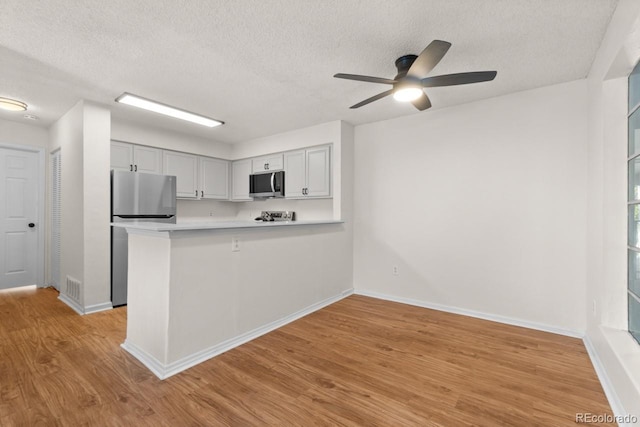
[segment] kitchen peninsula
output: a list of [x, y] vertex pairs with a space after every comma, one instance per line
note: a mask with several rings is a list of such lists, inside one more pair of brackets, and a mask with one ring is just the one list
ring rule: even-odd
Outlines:
[[338, 300], [352, 292], [351, 269], [340, 268], [351, 254], [349, 236], [344, 223], [337, 220], [316, 221], [264, 222], [239, 221], [171, 224], [143, 223], [123, 225], [129, 234], [129, 286], [126, 339], [122, 346], [162, 379], [166, 378]]

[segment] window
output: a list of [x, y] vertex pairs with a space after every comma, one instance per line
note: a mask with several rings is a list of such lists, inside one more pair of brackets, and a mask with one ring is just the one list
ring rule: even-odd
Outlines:
[[640, 343], [640, 62], [629, 75], [628, 90], [628, 219], [628, 329], [632, 336]]

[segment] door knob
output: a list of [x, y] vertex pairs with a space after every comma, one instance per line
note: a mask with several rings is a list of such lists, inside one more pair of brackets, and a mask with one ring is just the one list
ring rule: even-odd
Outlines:
[[34, 228], [35, 226], [35, 224], [33, 223], [29, 223], [28, 226], [30, 228]]

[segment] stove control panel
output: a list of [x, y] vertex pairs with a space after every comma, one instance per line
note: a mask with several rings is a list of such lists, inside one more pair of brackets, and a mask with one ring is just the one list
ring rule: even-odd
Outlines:
[[260, 218], [263, 221], [295, 221], [295, 212], [291, 211], [262, 211]]

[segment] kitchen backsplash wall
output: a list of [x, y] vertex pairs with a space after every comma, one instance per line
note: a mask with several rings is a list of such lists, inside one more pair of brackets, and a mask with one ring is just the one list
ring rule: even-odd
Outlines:
[[273, 211], [292, 211], [296, 212], [296, 220], [320, 220], [333, 218], [333, 199], [315, 199], [297, 200], [275, 199], [265, 199], [267, 200], [237, 203], [237, 220], [244, 220], [253, 219], [259, 216], [261, 212], [266, 210]]
[[211, 221], [230, 220], [236, 218], [238, 210], [237, 204], [232, 202], [211, 200], [183, 200], [179, 199], [177, 202], [177, 222]]
[[247, 202], [234, 202], [210, 200], [189, 200], [179, 199], [177, 203], [177, 222], [184, 222], [217, 221], [224, 220], [253, 220], [266, 210], [275, 211], [295, 211], [297, 220], [316, 220], [331, 219], [333, 214], [333, 206], [332, 199], [316, 199], [298, 200], [270, 199]]

